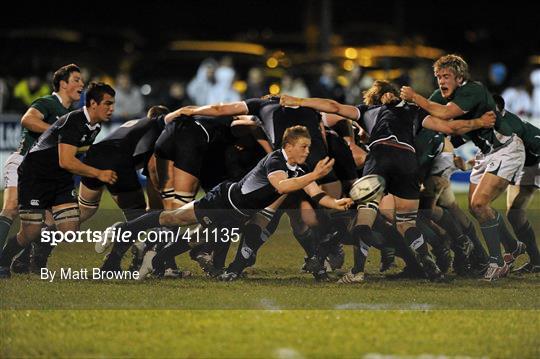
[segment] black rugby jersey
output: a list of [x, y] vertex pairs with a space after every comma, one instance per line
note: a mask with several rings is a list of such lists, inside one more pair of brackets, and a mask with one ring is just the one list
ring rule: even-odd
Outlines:
[[80, 148], [91, 145], [94, 141], [101, 129], [100, 124], [91, 125], [89, 122], [89, 116], [85, 107], [71, 112], [61, 117], [39, 137], [38, 141], [33, 146], [25, 157], [22, 164], [26, 168], [30, 170], [35, 176], [49, 178], [72, 177], [71, 173], [60, 167], [59, 162], [58, 145], [61, 143], [72, 145]]
[[268, 178], [272, 173], [281, 172], [286, 173], [288, 178], [292, 178], [301, 176], [309, 172], [306, 165], [291, 165], [287, 163], [285, 152], [282, 150], [277, 150], [263, 157], [253, 169], [238, 182], [233, 184], [229, 189], [228, 198], [233, 208], [247, 216], [249, 216], [273, 203], [281, 196], [270, 182]]
[[381, 141], [390, 140], [406, 146], [414, 152], [414, 140], [416, 135], [422, 127], [422, 121], [429, 113], [416, 106], [408, 104], [402, 101], [396, 104], [370, 106], [364, 105], [356, 106], [359, 111], [358, 123], [370, 135], [368, 148]]
[[282, 107], [279, 102], [279, 97], [271, 97], [266, 99], [256, 98], [248, 99], [244, 101], [246, 104], [249, 114], [257, 116], [262, 121], [265, 132], [269, 140], [274, 148], [280, 148], [282, 143], [282, 138], [285, 131], [288, 127], [299, 125], [307, 127], [311, 137], [312, 148], [324, 148], [324, 141], [320, 129], [321, 115], [316, 111], [310, 108], [304, 107]]

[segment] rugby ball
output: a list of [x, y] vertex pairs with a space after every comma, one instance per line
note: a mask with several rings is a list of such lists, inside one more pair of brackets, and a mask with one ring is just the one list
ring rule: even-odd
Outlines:
[[357, 204], [369, 202], [379, 197], [380, 194], [384, 191], [385, 187], [385, 182], [384, 178], [378, 175], [367, 175], [357, 180], [352, 184], [351, 189], [349, 194], [351, 199]]

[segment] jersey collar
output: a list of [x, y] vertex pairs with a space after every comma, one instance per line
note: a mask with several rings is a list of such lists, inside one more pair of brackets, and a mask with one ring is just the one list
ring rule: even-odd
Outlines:
[[86, 124], [87, 126], [90, 130], [94, 130], [99, 127], [101, 126], [99, 125], [101, 124], [97, 123], [93, 125], [90, 124], [90, 116], [89, 114], [86, 106], [83, 106], [83, 111], [88, 123]]
[[288, 157], [283, 149], [281, 149], [282, 155], [284, 156], [286, 163], [288, 169], [292, 171], [296, 171], [298, 167], [298, 165], [292, 165], [288, 163]]
[[53, 92], [52, 95], [56, 97], [57, 97], [57, 98], [60, 103], [60, 104], [64, 105], [62, 99], [58, 93], [57, 92]]

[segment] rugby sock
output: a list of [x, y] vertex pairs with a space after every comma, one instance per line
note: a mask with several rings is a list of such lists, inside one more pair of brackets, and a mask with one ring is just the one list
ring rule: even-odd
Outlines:
[[395, 249], [395, 254], [399, 257], [403, 259], [408, 267], [414, 268], [418, 268], [418, 264], [413, 253], [410, 248], [406, 245], [403, 237], [392, 224], [389, 223], [380, 216], [378, 216], [374, 224], [374, 229], [383, 234], [387, 238], [390, 243]]
[[261, 246], [265, 243], [265, 239], [268, 238], [258, 226], [254, 225], [245, 226], [243, 239], [237, 251], [234, 261], [229, 266], [227, 270], [229, 272], [233, 272], [240, 274], [245, 268], [254, 264], [255, 262], [257, 252]]
[[188, 251], [190, 248], [189, 244], [183, 240], [178, 240], [180, 241], [171, 242], [166, 245], [156, 254], [152, 260], [152, 265], [156, 273], [161, 274], [165, 271], [167, 264], [174, 260], [175, 257], [183, 253]]
[[537, 245], [534, 231], [528, 219], [517, 231], [516, 229], [516, 234], [519, 240], [526, 244], [526, 249], [528, 256], [529, 254], [530, 263], [537, 265], [540, 264], [540, 255], [539, 250]]
[[474, 260], [480, 263], [470, 263], [473, 264], [482, 264], [488, 262], [488, 256], [484, 248], [477, 235], [476, 230], [474, 225], [471, 221], [468, 228], [464, 232], [467, 237], [471, 240], [474, 246], [473, 252]]
[[160, 227], [161, 225], [159, 221], [160, 216], [163, 210], [149, 212], [135, 219], [129, 221], [118, 226], [122, 231], [130, 231], [134, 235], [138, 233], [146, 230], [152, 228]]
[[308, 228], [308, 230], [301, 234], [298, 234], [294, 233], [294, 236], [300, 245], [301, 245], [305, 252], [308, 257], [312, 257], [315, 253], [315, 248], [316, 240], [318, 243], [318, 238], [315, 238], [316, 234], [313, 232], [311, 228]]
[[498, 226], [499, 236], [501, 242], [506, 252], [510, 252], [511, 253], [517, 249], [517, 242], [510, 232], [505, 222], [503, 217], [497, 211], [496, 218], [498, 222]]
[[359, 226], [355, 226], [352, 231], [352, 238], [356, 241], [354, 257], [354, 263], [353, 267], [350, 271], [354, 274], [364, 271], [366, 262], [369, 251], [369, 247], [368, 243], [373, 243], [373, 233], [370, 227], [366, 225], [361, 225]]
[[422, 256], [428, 256], [429, 252], [428, 247], [423, 235], [417, 227], [409, 227], [405, 232], [404, 237], [406, 242], [413, 251], [413, 252], [417, 253]]
[[213, 253], [213, 262], [214, 268], [219, 269], [221, 269], [225, 267], [225, 263], [227, 255], [231, 242], [232, 241], [221, 242], [223, 241], [219, 241], [214, 244]]
[[456, 219], [452, 216], [448, 210], [443, 208], [443, 213], [440, 220], [435, 222], [439, 225], [446, 231], [447, 231], [454, 241], [463, 243], [464, 238], [462, 229]]
[[501, 246], [499, 236], [499, 231], [498, 229], [499, 225], [497, 217], [481, 224], [480, 228], [483, 234], [488, 250], [490, 256], [489, 261], [491, 263], [495, 263], [501, 267], [504, 263], [501, 251]]
[[3, 247], [4, 247], [6, 240], [7, 237], [11, 227], [13, 220], [9, 218], [4, 216], [0, 216], [0, 251], [1, 253]]
[[8, 239], [6, 244], [0, 257], [0, 267], [10, 267], [12, 262], [13, 258], [23, 250], [26, 248], [18, 244], [16, 235]]
[[133, 208], [129, 209], [122, 209], [123, 214], [127, 221], [130, 221], [135, 219], [145, 214], [146, 213], [146, 209], [144, 208]]
[[354, 246], [354, 264], [352, 270], [351, 268], [351, 273], [356, 274], [364, 271], [365, 265], [367, 258], [369, 248], [366, 244], [361, 241], [359, 246]]

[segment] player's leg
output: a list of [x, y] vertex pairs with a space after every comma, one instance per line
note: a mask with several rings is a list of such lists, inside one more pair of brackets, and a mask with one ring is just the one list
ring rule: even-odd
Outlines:
[[[507, 196], [507, 217], [518, 239], [526, 245], [526, 251], [529, 256], [529, 262], [515, 271], [521, 273], [540, 271], [540, 255], [536, 241], [536, 237], [531, 224], [526, 214], [526, 210], [532, 200], [537, 189], [536, 185], [526, 185], [516, 186], [512, 185], [508, 187]], [[510, 255], [513, 261], [521, 253], [506, 253], [505, 255]]]

